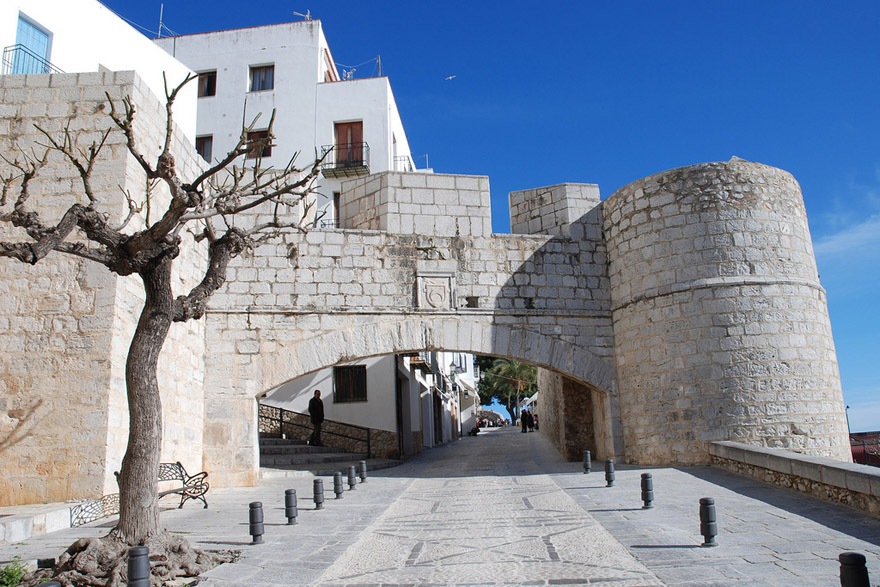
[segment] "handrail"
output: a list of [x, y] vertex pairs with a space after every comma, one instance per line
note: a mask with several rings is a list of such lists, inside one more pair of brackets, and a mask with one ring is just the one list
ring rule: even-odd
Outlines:
[[4, 47], [2, 58], [2, 75], [28, 73], [65, 73], [42, 57], [31, 51], [24, 45], [20, 44]]
[[[285, 431], [285, 427], [296, 427], [312, 431], [314, 430], [308, 414], [297, 412], [274, 406], [259, 404], [259, 431], [261, 436], [281, 438]], [[365, 437], [354, 436], [335, 431], [322, 427], [322, 436], [328, 435], [345, 439], [366, 445], [365, 452], [368, 458], [372, 458], [371, 445], [371, 429], [366, 427], [338, 421], [325, 419], [323, 423], [363, 432]]]

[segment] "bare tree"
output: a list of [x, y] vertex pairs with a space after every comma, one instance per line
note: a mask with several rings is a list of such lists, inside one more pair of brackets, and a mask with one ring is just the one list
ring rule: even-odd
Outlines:
[[[164, 143], [156, 160], [148, 160], [140, 148], [134, 129], [136, 110], [130, 97], [117, 104], [107, 95], [113, 125], [87, 147], [80, 146], [70, 124], [57, 136], [38, 128], [45, 140], [40, 151], [19, 152], [17, 156], [3, 157], [11, 171], [2, 178], [3, 191], [0, 200], [0, 220], [24, 230], [28, 236], [19, 242], [0, 242], [0, 255], [34, 265], [54, 251], [100, 263], [119, 276], [139, 275], [146, 298], [128, 351], [125, 374], [130, 420], [128, 442], [119, 477], [120, 520], [107, 539], [126, 545], [154, 544], [167, 535], [160, 527], [157, 480], [162, 432], [162, 412], [157, 376], [159, 355], [172, 323], [198, 319], [204, 314], [209, 299], [225, 282], [229, 262], [259, 240], [283, 230], [303, 230], [307, 195], [313, 192], [321, 161], [317, 159], [304, 169], [297, 168], [292, 160], [283, 170], [262, 167], [261, 152], [272, 144], [274, 111], [264, 138], [248, 139], [256, 121], [244, 125], [235, 148], [192, 179], [182, 178], [172, 153], [173, 105], [182, 87], [196, 76], [190, 76], [175, 88], [166, 90]], [[143, 195], [121, 192], [128, 214], [114, 224], [93, 187], [93, 174], [111, 132], [122, 133], [127, 150], [147, 176]], [[80, 187], [74, 201], [54, 226], [46, 223], [37, 204], [32, 207], [29, 188], [47, 162], [51, 152], [58, 152], [78, 173]], [[188, 231], [207, 246], [207, 263], [202, 281], [186, 294], [175, 296], [172, 290], [172, 265], [182, 250], [182, 236]], [[164, 183], [169, 203], [155, 215], [157, 187]], [[247, 213], [253, 222], [233, 222], [233, 217]], [[242, 159], [252, 165], [237, 165]]]

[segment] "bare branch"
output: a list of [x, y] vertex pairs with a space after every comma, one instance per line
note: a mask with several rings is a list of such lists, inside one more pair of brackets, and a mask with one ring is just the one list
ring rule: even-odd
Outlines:
[[210, 297], [225, 281], [229, 261], [240, 254], [248, 246], [249, 242], [246, 236], [240, 229], [230, 228], [222, 237], [211, 243], [209, 250], [209, 266], [201, 283], [196, 286], [187, 296], [179, 296], [174, 300], [172, 317], [173, 321], [178, 322], [199, 318], [203, 315]]
[[96, 161], [110, 133], [110, 129], [106, 130], [102, 135], [100, 142], [94, 142], [86, 149], [79, 148], [75, 137], [70, 133], [70, 119], [63, 132], [63, 139], [60, 143], [45, 130], [38, 125], [34, 125], [37, 130], [46, 137], [51, 147], [64, 155], [79, 173], [85, 195], [92, 206], [98, 203], [97, 198], [92, 189], [91, 182], [91, 175]]
[[[144, 209], [145, 204], [138, 205], [135, 201], [130, 192], [122, 188], [122, 186], [118, 186], [122, 192], [126, 199], [128, 210], [128, 214], [118, 225], [109, 227], [112, 230], [118, 231], [120, 232], [125, 229], [132, 219]], [[145, 202], [149, 202], [149, 182], [148, 180], [147, 193], [147, 198]]]
[[136, 110], [129, 96], [123, 98], [124, 114], [121, 116], [108, 92], [106, 95], [110, 106], [110, 111], [109, 115], [126, 138], [126, 145], [129, 152], [139, 164], [146, 174], [148, 179], [156, 178], [158, 175], [138, 149], [135, 136], [133, 129], [133, 123]]

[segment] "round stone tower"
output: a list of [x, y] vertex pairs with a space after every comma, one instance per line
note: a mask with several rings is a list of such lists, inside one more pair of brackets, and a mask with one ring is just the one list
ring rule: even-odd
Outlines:
[[608, 252], [621, 419], [626, 461], [649, 464], [693, 464], [709, 462], [708, 441], [731, 440], [845, 460], [851, 460], [844, 406], [824, 289], [820, 286], [801, 191], [793, 176], [781, 170], [735, 158], [728, 162], [708, 163], [658, 173], [621, 188], [602, 203]]

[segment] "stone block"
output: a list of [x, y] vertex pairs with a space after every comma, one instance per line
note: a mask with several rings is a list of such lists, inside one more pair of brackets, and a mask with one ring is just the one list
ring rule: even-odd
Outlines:
[[835, 464], [826, 463], [819, 466], [819, 470], [822, 482], [833, 487], [846, 488], [847, 471], [845, 468]]
[[872, 495], [872, 490], [871, 488], [873, 483], [880, 483], [880, 472], [875, 468], [864, 465], [855, 465], [851, 467], [847, 467], [846, 476], [846, 484], [845, 486], [848, 490], [867, 495]]
[[797, 458], [793, 458], [791, 464], [791, 470], [792, 474], [807, 479], [818, 482], [822, 482], [822, 477], [821, 468], [824, 463], [824, 459], [818, 459], [797, 455]]

